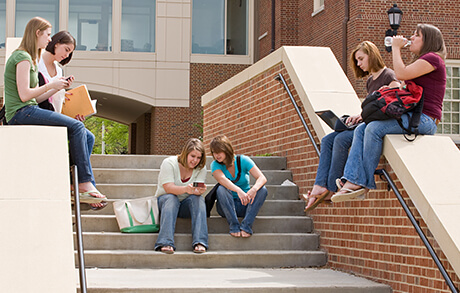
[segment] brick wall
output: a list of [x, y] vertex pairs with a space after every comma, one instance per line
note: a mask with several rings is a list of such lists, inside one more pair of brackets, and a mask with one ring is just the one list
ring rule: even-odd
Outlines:
[[[378, 179], [376, 190], [369, 193], [367, 199], [363, 201], [342, 203], [331, 206], [320, 205], [312, 214], [316, 232], [321, 235], [321, 247], [328, 251], [329, 267], [348, 272], [390, 285], [395, 292], [450, 292], [443, 279], [393, 193], [386, 191], [386, 184]], [[233, 143], [236, 152], [249, 155], [270, 154], [287, 157], [287, 166], [293, 173], [293, 180], [299, 187], [300, 193], [306, 193], [314, 183], [318, 159], [312, 144], [307, 135], [283, 86], [273, 77], [282, 72], [300, 108], [301, 103], [284, 67], [280, 64], [272, 68], [215, 100], [204, 107], [204, 140], [208, 153], [210, 140], [217, 134], [226, 134]], [[422, 227], [457, 286], [460, 282], [437, 244], [427, 230], [426, 225], [417, 213], [390, 167], [382, 157], [379, 168], [384, 167], [390, 174], [418, 219]], [[304, 115], [305, 120], [310, 124], [309, 119]]]
[[201, 137], [202, 117], [201, 96], [223, 82], [241, 71], [247, 67], [247, 65], [231, 64], [190, 64], [190, 103], [188, 108], [159, 107], [153, 108], [152, 112], [151, 127], [152, 131], [151, 154], [164, 155], [179, 154], [183, 146], [190, 137]]

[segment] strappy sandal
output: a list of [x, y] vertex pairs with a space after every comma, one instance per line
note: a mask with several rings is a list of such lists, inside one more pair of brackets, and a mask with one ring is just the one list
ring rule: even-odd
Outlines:
[[346, 201], [357, 198], [365, 193], [365, 189], [366, 188], [362, 187], [356, 190], [354, 190], [347, 188], [342, 187], [339, 191], [340, 192], [335, 193], [331, 198], [332, 202], [341, 202]]
[[308, 200], [312, 197], [316, 198], [316, 200], [310, 206], [306, 207], [304, 211], [307, 212], [312, 210], [316, 208], [320, 203], [324, 201], [326, 197], [330, 194], [330, 191], [326, 190], [326, 191], [318, 195], [313, 195], [315, 196], [310, 195], [308, 198], [307, 203], [308, 205]]
[[200, 244], [196, 244], [194, 247], [193, 252], [195, 253], [202, 254], [200, 253], [205, 253], [206, 251], [206, 247], [204, 245]]

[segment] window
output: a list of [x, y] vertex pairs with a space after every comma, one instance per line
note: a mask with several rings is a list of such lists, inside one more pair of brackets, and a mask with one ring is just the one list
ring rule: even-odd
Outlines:
[[245, 0], [234, 1], [230, 0], [193, 0], [192, 16], [192, 53], [197, 54], [241, 55], [248, 55], [248, 26], [249, 21], [248, 17], [249, 1]]
[[112, 0], [69, 0], [69, 30], [73, 36], [75, 36], [77, 43], [76, 50], [91, 51], [112, 51], [111, 39], [112, 29]]
[[3, 48], [5, 48], [5, 42], [6, 36], [5, 38], [6, 26], [6, 0], [0, 0], [0, 49]]
[[446, 93], [444, 98], [443, 107], [443, 114], [441, 122], [438, 126], [437, 133], [449, 135], [460, 139], [460, 64], [456, 65], [449, 65], [449, 62], [446, 62], [447, 78]]
[[324, 10], [324, 0], [313, 0], [313, 4], [314, 4], [312, 16], [313, 16]]
[[47, 20], [51, 23], [53, 33], [59, 32], [59, 0], [42, 0], [38, 1], [34, 0], [16, 0], [15, 30], [15, 37], [22, 37], [24, 33], [25, 27], [29, 20], [34, 17], [37, 16], [41, 17]]
[[149, 0], [122, 0], [122, 13], [121, 36], [121, 51], [151, 52], [155, 51], [155, 1]]

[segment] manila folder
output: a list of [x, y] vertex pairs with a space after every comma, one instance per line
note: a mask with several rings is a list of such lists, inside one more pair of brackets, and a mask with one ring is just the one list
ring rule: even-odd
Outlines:
[[[96, 113], [95, 100], [93, 102], [91, 99], [88, 91], [86, 85], [81, 85], [66, 92], [66, 97], [66, 98], [64, 103], [62, 109], [61, 113], [70, 117], [75, 118], [78, 114], [86, 117], [92, 115]], [[71, 95], [67, 94], [68, 93], [72, 93]]]

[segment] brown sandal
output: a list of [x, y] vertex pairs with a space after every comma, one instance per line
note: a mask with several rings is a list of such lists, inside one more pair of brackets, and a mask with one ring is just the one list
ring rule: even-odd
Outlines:
[[[311, 197], [317, 198], [316, 199], [310, 206], [306, 207], [304, 211], [307, 212], [312, 210], [316, 208], [320, 203], [324, 201], [326, 197], [331, 193], [329, 192], [331, 191], [327, 190], [326, 191], [318, 195], [313, 196], [311, 195], [307, 198], [309, 199]], [[308, 201], [307, 199], [307, 203], [308, 205]]]
[[206, 247], [204, 245], [200, 244], [196, 244], [194, 247], [193, 252], [195, 253], [202, 254], [200, 253], [205, 253], [206, 251]]

